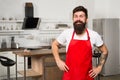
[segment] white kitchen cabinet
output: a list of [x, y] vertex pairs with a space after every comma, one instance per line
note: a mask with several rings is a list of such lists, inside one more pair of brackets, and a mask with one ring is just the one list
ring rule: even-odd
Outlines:
[[119, 51], [120, 47], [120, 40], [119, 42], [120, 38], [120, 19], [116, 18], [109, 18], [111, 19], [107, 18], [108, 19], [104, 18], [102, 19], [94, 19], [93, 22], [93, 30], [97, 31], [102, 37], [104, 42], [106, 45], [108, 49], [109, 53], [106, 63], [101, 74], [105, 76], [112, 75], [120, 74], [120, 49]]
[[[2, 79], [6, 79], [7, 77], [7, 67], [4, 66], [0, 64], [0, 80]], [[19, 56], [17, 58], [17, 67], [18, 71], [25, 69], [24, 68], [24, 58]], [[0, 56], [4, 56], [9, 58], [15, 61], [15, 54], [12, 53], [12, 51], [6, 51], [4, 52], [0, 52]], [[15, 69], [15, 65], [14, 65], [10, 67], [10, 76], [11, 78], [15, 78], [16, 73]], [[18, 77], [21, 77], [23, 75], [18, 75]], [[28, 66], [26, 65], [26, 70]], [[27, 59], [25, 60], [27, 61]], [[27, 64], [27, 62], [25, 63]]]

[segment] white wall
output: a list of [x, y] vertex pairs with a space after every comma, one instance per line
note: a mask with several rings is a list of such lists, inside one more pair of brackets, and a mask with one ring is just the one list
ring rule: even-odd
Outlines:
[[120, 9], [119, 11], [120, 4], [120, 0], [95, 0], [94, 11], [95, 11], [93, 19], [94, 18], [119, 18], [120, 16]]
[[109, 9], [108, 14], [110, 15], [107, 17], [114, 18], [120, 18], [120, 9], [119, 11], [120, 4], [120, 0], [110, 0]]
[[0, 0], [0, 19], [4, 17], [7, 18], [11, 17], [19, 19], [23, 19], [25, 15], [23, 14], [25, 14], [24, 10], [25, 2], [33, 2], [34, 10], [34, 16], [38, 16], [42, 18], [43, 19], [50, 19], [60, 21], [71, 21], [72, 15], [72, 11], [75, 6], [81, 5], [85, 6], [88, 10], [89, 17], [89, 21], [88, 25], [91, 29], [92, 27], [92, 19], [95, 18], [109, 18], [114, 17], [112, 18], [116, 17], [114, 18], [120, 17], [120, 10], [118, 10], [120, 2], [120, 0], [68, 0], [70, 1], [66, 0]]
[[79, 0], [68, 0], [70, 1], [66, 0], [0, 0], [0, 6], [1, 4], [0, 11], [1, 9], [0, 14], [0, 18], [3, 17], [9, 18], [10, 17], [15, 17], [19, 19], [20, 18], [24, 18], [24, 14], [25, 12], [24, 13], [25, 2], [33, 2], [34, 10], [34, 16], [38, 16], [42, 18], [49, 19], [71, 19], [71, 12], [74, 7], [75, 6], [77, 5]]
[[8, 19], [10, 17], [14, 17], [19, 19], [23, 19], [24, 13], [24, 5], [23, 0], [0, 0], [0, 19], [4, 17]]
[[109, 3], [110, 5], [109, 0], [95, 0], [94, 11], [94, 17], [92, 18], [106, 18], [108, 15], [107, 14], [109, 10]]
[[10, 17], [16, 18], [19, 19], [23, 19], [25, 15], [24, 9], [25, 5], [25, 2], [33, 2], [34, 10], [34, 16], [38, 16], [43, 19], [48, 19], [55, 20], [60, 21], [58, 22], [65, 20], [63, 21], [67, 20], [65, 21], [71, 21], [72, 19], [72, 12], [73, 8], [79, 5], [83, 5], [88, 8], [89, 16], [89, 22], [88, 26], [89, 24], [91, 28], [92, 23], [91, 20], [92, 22], [91, 18], [92, 20], [94, 6], [93, 3], [94, 5], [94, 0], [90, 1], [91, 0], [68, 0], [70, 1], [66, 0], [0, 0], [0, 19], [4, 17], [8, 19]]

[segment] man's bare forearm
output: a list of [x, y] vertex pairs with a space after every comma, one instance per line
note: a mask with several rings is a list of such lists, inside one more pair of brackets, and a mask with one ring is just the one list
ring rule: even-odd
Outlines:
[[52, 49], [53, 55], [56, 61], [59, 59], [60, 59], [59, 53], [58, 46], [59, 45], [57, 41], [55, 40], [52, 44]]
[[98, 66], [102, 66], [103, 67], [107, 59], [108, 54], [101, 54], [101, 55]]
[[106, 46], [105, 45], [104, 43], [101, 47], [98, 48], [102, 51], [100, 52], [102, 52], [100, 58], [98, 66], [103, 67], [107, 59], [108, 55], [108, 51]]

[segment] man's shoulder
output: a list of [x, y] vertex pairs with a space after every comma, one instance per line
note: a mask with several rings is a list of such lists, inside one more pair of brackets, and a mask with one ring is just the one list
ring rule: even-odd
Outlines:
[[97, 32], [91, 29], [88, 29], [88, 30], [90, 37], [97, 37], [101, 35]]
[[95, 30], [89, 29], [87, 27], [88, 32], [91, 34], [98, 34], [98, 32], [94, 31]]

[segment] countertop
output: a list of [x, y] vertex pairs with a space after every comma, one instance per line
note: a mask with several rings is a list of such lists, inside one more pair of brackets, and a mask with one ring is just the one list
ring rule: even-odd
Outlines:
[[[13, 53], [18, 55], [21, 56], [33, 56], [40, 55], [38, 56], [48, 55], [52, 54], [52, 50], [50, 49], [40, 49], [34, 50], [30, 50], [30, 52], [24, 52], [24, 50], [17, 49], [19, 50], [13, 50]], [[66, 53], [66, 49], [64, 48], [60, 48], [59, 51], [60, 54], [65, 54]]]

